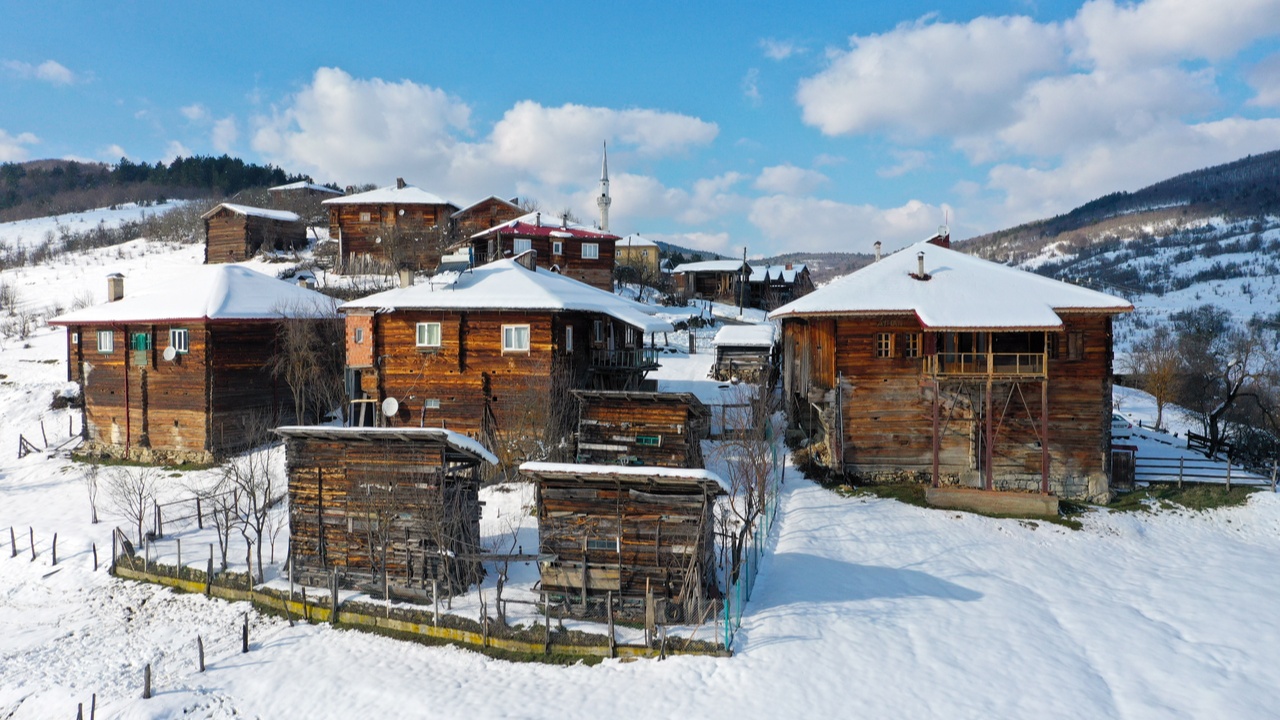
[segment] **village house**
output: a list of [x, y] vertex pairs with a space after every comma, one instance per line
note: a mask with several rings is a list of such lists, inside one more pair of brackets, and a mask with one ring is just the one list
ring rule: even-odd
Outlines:
[[579, 407], [576, 440], [576, 461], [580, 463], [627, 465], [646, 465], [683, 468], [704, 468], [701, 440], [708, 438], [710, 430], [710, 411], [693, 393], [595, 390], [574, 390]]
[[712, 300], [742, 306], [769, 310], [805, 295], [813, 290], [813, 284], [805, 264], [768, 265], [737, 260], [714, 260], [679, 264], [671, 270], [675, 293], [682, 298]]
[[108, 303], [67, 313], [49, 322], [67, 328], [68, 380], [80, 383], [83, 401], [85, 447], [88, 452], [144, 460], [208, 462], [223, 453], [260, 441], [263, 430], [294, 418], [290, 387], [270, 371], [281, 321], [287, 318], [335, 318], [334, 302], [326, 296], [238, 266], [222, 264], [165, 270], [163, 276], [145, 278], [146, 285], [125, 293], [123, 276], [115, 274], [108, 278]]
[[650, 283], [654, 283], [661, 278], [660, 263], [660, 247], [656, 242], [643, 238], [636, 232], [617, 241], [615, 248], [616, 263], [621, 277]]
[[451, 239], [452, 217], [459, 209], [456, 205], [436, 195], [409, 184], [399, 177], [396, 185], [325, 200], [321, 204], [329, 210], [329, 238], [338, 242], [339, 269], [344, 272], [409, 268], [416, 270], [434, 270]]
[[490, 196], [456, 212], [451, 217], [455, 230], [455, 237], [468, 238], [474, 234], [522, 216], [525, 212], [516, 201], [518, 199], [505, 200], [495, 196]]
[[824, 444], [812, 447], [819, 460], [834, 470], [863, 481], [920, 478], [934, 483], [997, 489], [1037, 490], [1070, 498], [1107, 498], [1111, 407], [1112, 319], [1133, 308], [1124, 300], [951, 250], [945, 233], [885, 257], [769, 314], [782, 325], [784, 393], [792, 422]]
[[646, 373], [658, 367], [656, 349], [646, 346], [646, 336], [672, 330], [671, 324], [650, 314], [656, 310], [532, 265], [532, 253], [527, 251], [515, 260], [500, 260], [456, 274], [380, 293], [341, 305], [346, 318], [346, 353], [353, 422], [394, 426], [441, 426], [480, 438], [506, 462], [511, 446], [546, 441], [554, 448], [570, 433], [576, 416], [570, 389], [639, 389]]
[[786, 263], [782, 265], [752, 265], [748, 280], [747, 305], [754, 308], [771, 310], [803, 296], [813, 291], [814, 287], [806, 265], [799, 263]]
[[268, 188], [268, 195], [274, 203], [286, 203], [297, 198], [321, 198], [326, 199], [343, 196], [343, 191], [306, 181], [299, 181]]
[[202, 216], [205, 234], [205, 264], [239, 262], [255, 257], [260, 250], [279, 251], [294, 250], [307, 246], [306, 229], [300, 217], [293, 212], [253, 207], [223, 202], [216, 206]]
[[286, 426], [275, 431], [285, 439], [290, 521], [290, 551], [294, 569], [300, 582], [327, 586], [331, 572], [339, 576], [339, 585], [411, 600], [429, 600], [434, 587], [443, 595], [462, 592], [482, 578], [479, 487], [481, 465], [494, 463], [497, 459], [474, 440], [442, 428], [359, 428], [324, 426]]
[[540, 212], [532, 212], [471, 236], [470, 242], [475, 265], [479, 265], [513, 257], [532, 250], [536, 267], [548, 269], [608, 292], [612, 292], [617, 236], [559, 218], [547, 216]]
[[653, 598], [654, 612], [660, 620], [692, 623], [708, 616], [711, 604], [722, 596], [715, 572], [715, 499], [728, 491], [720, 477], [707, 470], [537, 462], [521, 464], [520, 471], [536, 483], [540, 555], [548, 559], [540, 563], [540, 586], [550, 602], [561, 602], [573, 613], [598, 615], [610, 596], [622, 617], [643, 618], [649, 597]]
[[772, 386], [777, 374], [777, 359], [776, 354], [778, 327], [772, 322], [760, 324], [740, 325], [725, 325], [718, 330], [712, 341], [716, 356], [712, 374], [715, 379], [725, 381], [743, 381]]

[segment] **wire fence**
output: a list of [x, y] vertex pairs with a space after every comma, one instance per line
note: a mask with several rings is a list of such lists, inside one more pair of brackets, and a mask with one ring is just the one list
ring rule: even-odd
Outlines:
[[729, 651], [741, 626], [744, 610], [751, 597], [769, 535], [772, 531], [777, 517], [785, 468], [783, 464], [777, 462], [775, 457], [775, 463], [779, 469], [777, 476], [770, 481], [765, 491], [763, 512], [755, 519], [749, 541], [743, 549], [741, 562], [736, 577], [727, 577], [724, 585], [726, 589], [723, 605], [722, 619], [724, 648]]

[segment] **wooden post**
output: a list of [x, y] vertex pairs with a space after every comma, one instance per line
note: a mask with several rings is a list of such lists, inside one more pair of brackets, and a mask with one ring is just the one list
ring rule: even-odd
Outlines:
[[655, 614], [654, 599], [650, 579], [646, 577], [645, 604], [645, 643], [646, 647], [652, 648], [655, 631]]
[[201, 503], [201, 499], [198, 495], [196, 499], [197, 521], [198, 529], [203, 529], [202, 507]]
[[1179, 470], [1177, 484], [1177, 489], [1182, 489], [1183, 483], [1184, 466], [1184, 462], [1185, 458], [1179, 457]]
[[606, 612], [608, 617], [608, 625], [610, 658], [616, 658], [616, 639], [614, 630], [613, 597], [613, 592], [611, 589], [607, 594]]
[[336, 575], [336, 570], [331, 571], [330, 585], [331, 619], [331, 624], [337, 624], [338, 620], [338, 583]]
[[932, 425], [933, 434], [932, 441], [932, 487], [936, 488], [940, 487], [939, 459], [940, 449], [940, 428], [939, 424], [940, 414], [940, 384], [936, 379], [933, 384]]
[[43, 420], [41, 420], [39, 424], [41, 429], [42, 437], [44, 443], [44, 447], [47, 449], [49, 445], [45, 428]]
[[1276, 491], [1277, 485], [1277, 470], [1280, 465], [1280, 460], [1273, 460], [1273, 471], [1271, 477], [1271, 488], [1273, 493], [1277, 492]]
[[36, 553], [34, 543], [34, 533], [33, 528], [29, 526], [29, 537], [31, 557], [31, 561], [35, 561], [36, 557]]
[[1228, 455], [1227, 462], [1226, 485], [1226, 492], [1229, 494], [1231, 490], [1232, 468], [1230, 455]]
[[1041, 460], [1042, 466], [1041, 493], [1047, 495], [1049, 491], [1049, 476], [1050, 464], [1049, 441], [1049, 398], [1048, 389], [1047, 366], [1045, 366], [1046, 377], [1041, 381], [1041, 431], [1042, 437]]
[[96, 692], [91, 697], [90, 720], [95, 720], [96, 712]]
[[181, 579], [183, 567], [182, 561], [181, 544], [181, 538], [176, 538], [176, 554], [177, 574], [179, 579]]
[[57, 533], [54, 533], [52, 542], [52, 546], [51, 550], [52, 554], [52, 565], [55, 566], [57, 565]]
[[433, 626], [438, 626], [439, 612], [439, 582], [437, 578], [433, 578], [432, 581], [433, 611]]
[[10, 530], [11, 540], [11, 558], [16, 557], [17, 553], [16, 544], [16, 537], [15, 532], [13, 527], [11, 526]]
[[[984, 404], [985, 423], [983, 456], [984, 472], [984, 488], [989, 491], [994, 489], [994, 475], [992, 466], [993, 454], [993, 435], [994, 429], [992, 401], [993, 385], [992, 377], [988, 374]], [[992, 356], [988, 352], [988, 359]]]
[[304, 618], [310, 624], [310, 610], [306, 593], [306, 587], [305, 585], [301, 587], [301, 601], [303, 606]]
[[98, 552], [96, 546], [96, 541], [92, 545], [92, 549], [94, 561], [94, 572], [98, 571], [99, 565]]
[[202, 673], [205, 672], [205, 655], [202, 637], [198, 635], [197, 638], [198, 662], [198, 671]]
[[206, 575], [206, 596], [211, 596], [212, 582], [214, 578], [213, 563], [213, 558], [211, 557], [207, 560]]
[[544, 592], [542, 597], [544, 609], [544, 654], [550, 654], [551, 650], [550, 625], [549, 622], [549, 596]]
[[77, 720], [83, 720], [83, 703], [78, 703], [77, 716]]
[[242, 630], [242, 654], [245, 654], [249, 652], [249, 629], [247, 613], [244, 616]]
[[144, 682], [143, 699], [150, 699], [152, 695], [151, 690], [151, 665], [146, 663], [144, 670]]

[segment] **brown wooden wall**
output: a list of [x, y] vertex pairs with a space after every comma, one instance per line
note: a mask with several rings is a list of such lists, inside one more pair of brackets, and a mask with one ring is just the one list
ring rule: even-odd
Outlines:
[[[709, 430], [707, 417], [696, 415], [688, 402], [675, 397], [657, 400], [633, 400], [620, 396], [588, 396], [581, 398], [577, 434], [577, 463], [647, 465], [680, 468], [701, 468], [705, 467], [700, 442]], [[640, 444], [640, 437], [657, 438], [659, 445]]]
[[[643, 481], [538, 479], [538, 507], [540, 552], [557, 558], [542, 565], [541, 587], [551, 594], [577, 598], [581, 594], [584, 562], [587, 570], [587, 596], [602, 599], [609, 590], [626, 602], [644, 601], [647, 583], [656, 597], [684, 603], [691, 592], [700, 598], [719, 597], [714, 571], [714, 537], [713, 502], [702, 487], [692, 482], [686, 487], [656, 486]], [[592, 540], [611, 546], [606, 549], [588, 547]], [[682, 587], [690, 588], [682, 597]]]
[[[591, 239], [538, 237], [529, 237], [531, 248], [537, 253], [536, 262], [537, 267], [548, 269], [556, 267], [561, 274], [609, 292], [613, 291], [613, 275], [615, 264], [615, 240], [608, 238]], [[514, 246], [515, 236], [498, 233], [493, 236], [473, 239], [472, 244], [475, 262], [481, 264], [498, 259], [509, 259], [515, 255]], [[581, 246], [585, 243], [596, 243], [599, 257], [594, 259], [583, 258]], [[553, 242], [562, 242], [562, 252], [558, 255], [553, 253]]]
[[295, 249], [306, 246], [305, 226], [300, 222], [287, 222], [261, 217], [243, 215], [224, 208], [212, 217], [204, 219], [206, 240], [205, 263], [210, 264], [228, 262], [239, 262], [253, 257], [264, 247], [275, 250]]
[[[330, 237], [340, 240], [340, 258], [344, 266], [353, 258], [365, 256], [375, 260], [388, 260], [386, 246], [376, 241], [379, 236], [386, 238], [390, 228], [412, 228], [427, 234], [428, 229], [438, 227], [447, 229], [450, 225], [450, 215], [458, 209], [451, 205], [396, 204], [338, 204], [329, 206]], [[432, 269], [439, 264], [444, 242], [429, 242], [424, 238], [415, 245], [421, 248], [407, 254], [417, 269]], [[369, 213], [369, 222], [361, 221], [361, 213]]]
[[475, 556], [480, 550], [478, 475], [473, 466], [447, 463], [443, 446], [411, 441], [360, 441], [289, 438], [287, 442], [288, 489], [290, 500], [290, 547], [296, 570], [304, 576], [324, 577], [331, 569], [340, 572], [348, 586], [368, 586], [380, 593], [384, 547], [389, 581], [393, 588], [411, 594], [429, 589], [434, 578], [445, 591], [457, 592], [480, 580], [484, 572]]
[[461, 212], [455, 214], [453, 218], [458, 230], [459, 236], [464, 238], [517, 218], [526, 213], [521, 209], [495, 198], [489, 198]]

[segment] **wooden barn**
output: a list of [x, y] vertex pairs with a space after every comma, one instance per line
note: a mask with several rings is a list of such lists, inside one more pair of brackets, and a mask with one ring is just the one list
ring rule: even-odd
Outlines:
[[324, 426], [289, 426], [275, 430], [286, 441], [290, 526], [290, 551], [297, 577], [306, 584], [327, 585], [331, 571], [339, 576], [341, 586], [358, 588], [379, 595], [421, 600], [431, 599], [434, 586], [444, 595], [462, 592], [482, 579], [479, 488], [480, 466], [497, 460], [474, 440], [442, 428], [359, 428]]
[[661, 616], [672, 622], [699, 622], [715, 611], [712, 604], [722, 596], [715, 568], [715, 499], [727, 492], [717, 474], [704, 470], [583, 464], [524, 463], [519, 470], [536, 483], [540, 554], [552, 558], [541, 563], [541, 587], [551, 602], [562, 602], [572, 611], [595, 615], [611, 595], [622, 614], [642, 618], [648, 594], [662, 607]]
[[783, 383], [792, 421], [825, 441], [826, 463], [836, 470], [865, 481], [918, 478], [941, 484], [1037, 491], [1075, 499], [1107, 497], [1111, 407], [1112, 319], [1133, 308], [1124, 300], [950, 250], [943, 235], [892, 254], [769, 314], [782, 323]]
[[434, 194], [408, 184], [401, 177], [396, 185], [325, 200], [321, 204], [328, 209], [330, 238], [339, 242], [339, 267], [344, 272], [393, 270], [407, 267], [416, 270], [434, 270], [447, 246], [453, 241], [451, 216], [459, 210], [456, 205]]
[[496, 196], [490, 196], [455, 212], [451, 218], [458, 238], [468, 238], [474, 234], [515, 219], [525, 214], [514, 198], [507, 201]]
[[705, 467], [700, 442], [710, 434], [710, 414], [707, 407], [692, 393], [683, 392], [665, 393], [659, 392], [574, 390], [579, 407], [576, 440], [576, 461], [582, 463], [697, 468]]
[[777, 374], [777, 360], [778, 326], [772, 323], [753, 325], [723, 325], [712, 340], [716, 358], [712, 372], [715, 379], [723, 381], [739, 380], [754, 383], [761, 383], [771, 386]]
[[220, 454], [259, 440], [263, 431], [292, 418], [294, 405], [288, 385], [269, 371], [281, 322], [284, 318], [335, 318], [334, 302], [326, 296], [238, 266], [220, 265], [166, 269], [164, 274], [135, 280], [141, 287], [125, 294], [123, 275], [108, 277], [108, 303], [65, 314], [49, 322], [67, 328], [68, 379], [80, 383], [84, 400], [84, 431], [87, 451], [142, 460], [208, 462]]
[[300, 249], [307, 245], [305, 225], [297, 214], [288, 211], [259, 208], [229, 203], [221, 203], [202, 216], [205, 234], [205, 264], [239, 262], [252, 258], [262, 250], [283, 251]]
[[340, 309], [346, 316], [348, 378], [354, 423], [402, 426], [440, 426], [479, 437], [506, 463], [514, 447], [545, 441], [555, 446], [571, 432], [576, 413], [570, 391], [577, 388], [638, 389], [646, 373], [658, 367], [656, 349], [646, 345], [646, 336], [671, 330], [670, 323], [648, 314], [656, 310], [546, 270], [520, 264], [533, 258], [527, 253], [516, 260], [501, 260], [463, 272], [443, 281], [432, 281], [388, 291], [344, 304]]
[[617, 236], [537, 212], [533, 212], [473, 235], [470, 239], [475, 265], [514, 257], [530, 251], [534, 253], [536, 267], [554, 271], [605, 291], [612, 292]]

